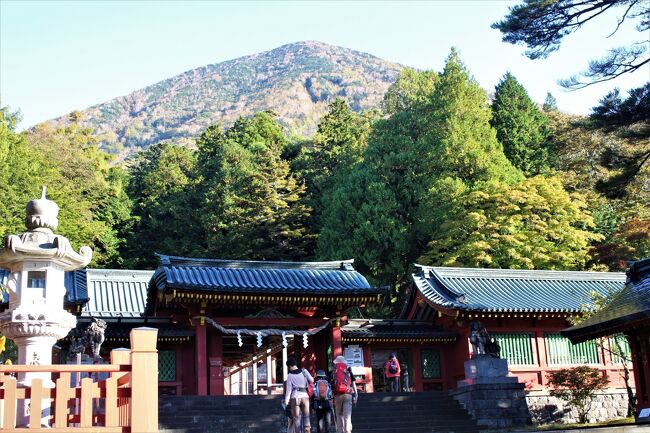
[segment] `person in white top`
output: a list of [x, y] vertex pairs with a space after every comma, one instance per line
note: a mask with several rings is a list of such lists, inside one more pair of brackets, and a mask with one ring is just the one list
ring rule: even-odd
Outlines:
[[310, 418], [309, 396], [308, 391], [309, 384], [315, 381], [308, 371], [304, 369], [299, 369], [295, 358], [289, 357], [286, 362], [289, 369], [284, 392], [284, 396], [283, 407], [290, 405], [295, 433], [301, 433], [301, 419], [304, 419], [304, 433], [311, 433]]

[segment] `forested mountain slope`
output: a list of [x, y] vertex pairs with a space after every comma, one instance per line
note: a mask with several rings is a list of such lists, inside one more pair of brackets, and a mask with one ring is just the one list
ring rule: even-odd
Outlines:
[[[191, 143], [208, 126], [217, 122], [230, 127], [238, 117], [272, 109], [289, 132], [307, 136], [315, 131], [320, 117], [325, 113], [328, 102], [336, 97], [345, 97], [353, 110], [359, 111], [377, 107], [388, 87], [395, 79], [402, 66], [380, 59], [369, 54], [313, 41], [290, 44], [268, 51], [194, 69], [142, 89], [81, 111], [81, 125], [93, 128], [97, 134], [102, 136], [102, 147], [107, 151], [127, 153], [163, 140]], [[61, 116], [56, 123], [66, 123], [69, 116]]]

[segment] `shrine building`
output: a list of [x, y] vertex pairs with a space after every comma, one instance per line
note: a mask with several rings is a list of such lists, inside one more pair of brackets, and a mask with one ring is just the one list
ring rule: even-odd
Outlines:
[[[162, 395], [229, 395], [279, 392], [286, 372], [285, 359], [292, 354], [311, 372], [330, 369], [334, 357], [342, 353], [351, 365], [361, 391], [374, 392], [387, 390], [383, 367], [388, 355], [395, 352], [402, 365], [402, 389], [415, 391], [452, 389], [464, 378], [463, 363], [471, 357], [470, 324], [480, 320], [501, 346], [501, 355], [508, 360], [510, 374], [517, 376], [531, 394], [545, 392], [547, 371], [584, 364], [596, 367], [610, 378], [613, 392], [622, 392], [622, 362], [592, 340], [574, 345], [559, 332], [569, 326], [568, 318], [590, 302], [589, 291], [604, 293], [624, 287], [624, 273], [539, 271], [416, 266], [400, 320], [348, 319], [347, 314], [357, 307], [381, 301], [388, 289], [371, 286], [363, 275], [356, 271], [351, 260], [324, 262], [283, 262], [218, 260], [160, 255], [160, 264], [156, 271], [87, 269], [66, 273], [66, 309], [78, 315], [78, 327], [55, 348], [55, 359], [66, 363], [69, 338], [79, 336], [93, 318], [100, 318], [108, 324], [102, 354], [127, 345], [129, 332], [134, 327], [146, 326], [158, 328], [159, 388]], [[0, 269], [0, 281], [7, 276]]]

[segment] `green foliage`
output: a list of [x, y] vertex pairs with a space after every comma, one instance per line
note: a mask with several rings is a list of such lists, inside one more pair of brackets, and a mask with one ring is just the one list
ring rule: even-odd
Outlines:
[[319, 240], [319, 255], [324, 258], [355, 256], [359, 269], [367, 270], [377, 282], [399, 285], [408, 280], [408, 268], [422, 253], [433, 232], [446, 218], [445, 210], [453, 194], [487, 180], [494, 179], [509, 182], [520, 180], [521, 175], [504, 156], [493, 129], [489, 125], [490, 113], [486, 94], [470, 76], [453, 50], [442, 73], [406, 71], [389, 91], [384, 105], [391, 116], [376, 122], [368, 140], [368, 146], [363, 161], [354, 168], [349, 176], [339, 182], [323, 214], [323, 227]]
[[589, 258], [591, 243], [603, 237], [590, 231], [594, 224], [592, 218], [585, 210], [585, 204], [579, 195], [565, 192], [559, 179], [538, 176], [514, 185], [508, 185], [498, 182], [489, 182], [476, 189], [467, 191], [455, 200], [456, 206], [447, 216], [419, 262], [432, 265], [526, 269], [583, 269]]
[[[320, 121], [316, 135], [293, 164], [293, 170], [297, 172], [304, 181], [307, 189], [307, 203], [313, 210], [310, 231], [315, 236], [320, 230], [321, 210], [326, 202], [330, 201], [333, 188], [339, 178], [347, 176], [354, 165], [361, 161], [367, 144], [367, 137], [370, 132], [373, 119], [372, 113], [361, 115], [354, 112], [344, 100], [336, 99], [329, 105], [327, 114]], [[315, 246], [308, 248], [313, 251]]]
[[490, 126], [491, 113], [484, 90], [470, 76], [455, 50], [452, 50], [433, 95], [431, 124], [425, 138], [431, 151], [429, 155], [425, 154], [431, 174], [440, 177], [449, 176], [458, 178], [470, 185], [477, 181], [490, 180], [498, 180], [510, 183], [521, 179], [521, 175], [507, 159], [496, 137], [495, 132]]
[[98, 149], [97, 142], [91, 130], [81, 127], [74, 121], [64, 128], [55, 128], [41, 125], [26, 133], [18, 134], [14, 131], [15, 117], [4, 107], [0, 113], [0, 189], [4, 192], [0, 204], [0, 235], [24, 232], [24, 207], [28, 201], [39, 196], [40, 185], [47, 185], [48, 198], [57, 202], [60, 209], [58, 233], [68, 237], [74, 246], [89, 245], [94, 248], [92, 266], [116, 267], [122, 265], [120, 249], [131, 225], [131, 203], [124, 190], [124, 173], [117, 167], [110, 168], [107, 155]]
[[427, 106], [430, 102], [430, 97], [435, 87], [439, 75], [433, 71], [424, 71], [420, 72], [410, 68], [404, 68], [399, 74], [395, 82], [389, 88], [383, 98], [381, 106], [385, 114], [392, 115], [402, 112], [417, 110]]
[[542, 108], [543, 111], [547, 113], [549, 112], [553, 112], [558, 111], [557, 102], [556, 98], [549, 92], [548, 91], [544, 102]]
[[525, 89], [512, 74], [506, 73], [496, 87], [494, 100], [492, 104], [493, 117], [490, 124], [495, 128], [499, 142], [503, 145], [505, 156], [519, 169], [528, 176], [532, 176], [548, 171], [550, 165], [551, 151], [547, 137], [548, 133], [547, 128], [548, 119], [530, 98]]
[[624, 197], [630, 192], [630, 186], [639, 177], [647, 176], [650, 157], [650, 82], [643, 86], [630, 91], [628, 96], [624, 99], [617, 88], [601, 99], [598, 106], [594, 107], [587, 123], [588, 127], [612, 134], [628, 144], [622, 148], [609, 148], [602, 155], [601, 164], [614, 172], [611, 176], [598, 182], [597, 189], [612, 199]]
[[550, 394], [567, 402], [570, 407], [575, 408], [578, 412], [579, 422], [584, 423], [588, 422], [588, 416], [593, 398], [599, 390], [603, 389], [608, 385], [609, 381], [607, 377], [602, 375], [598, 369], [586, 366], [573, 367], [549, 372], [547, 374], [548, 383], [551, 388]]
[[78, 115], [71, 115], [72, 122], [64, 127], [56, 128], [46, 125], [39, 125], [29, 132], [26, 137], [34, 155], [38, 154], [43, 160], [42, 172], [47, 176], [45, 184], [48, 185], [48, 197], [57, 202], [60, 208], [59, 227], [58, 232], [69, 238], [74, 245], [88, 244], [94, 248], [92, 266], [117, 267], [121, 265], [120, 251], [124, 237], [132, 225], [131, 214], [131, 202], [124, 190], [124, 175], [119, 168], [109, 166], [109, 156], [98, 149], [98, 140], [90, 129], [81, 127], [78, 122]]
[[125, 258], [130, 267], [143, 268], [154, 268], [158, 265], [155, 252], [180, 255], [198, 255], [205, 250], [205, 243], [198, 211], [200, 201], [195, 190], [194, 172], [196, 167], [195, 155], [189, 149], [164, 142], [155, 145], [138, 154], [130, 164], [130, 173], [128, 192], [134, 203], [133, 214], [137, 221], [127, 243]]
[[306, 231], [306, 224], [312, 210], [303, 203], [305, 188], [290, 171], [289, 163], [281, 158], [287, 140], [273, 113], [261, 112], [250, 118], [240, 118], [233, 127], [224, 133], [214, 128], [209, 128], [199, 139], [199, 162], [198, 170], [201, 175], [203, 226], [209, 252], [220, 257], [231, 258], [293, 260], [305, 257], [310, 238]]

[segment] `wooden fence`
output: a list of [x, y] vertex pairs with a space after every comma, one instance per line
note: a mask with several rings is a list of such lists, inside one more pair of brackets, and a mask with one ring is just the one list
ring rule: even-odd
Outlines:
[[[156, 348], [157, 330], [150, 328], [137, 328], [130, 331], [131, 349], [117, 349], [110, 352], [110, 364], [96, 365], [0, 365], [0, 430], [8, 432], [87, 433], [91, 432], [106, 433], [153, 433], [158, 431], [158, 357]], [[41, 378], [33, 378], [29, 387], [19, 386], [13, 374], [43, 372], [55, 373], [55, 388], [45, 387]], [[106, 380], [95, 380], [91, 377], [82, 378], [79, 386], [72, 386], [72, 377], [78, 373], [87, 373], [91, 376], [107, 375]], [[29, 416], [23, 421], [17, 410], [21, 407], [29, 406]]]

